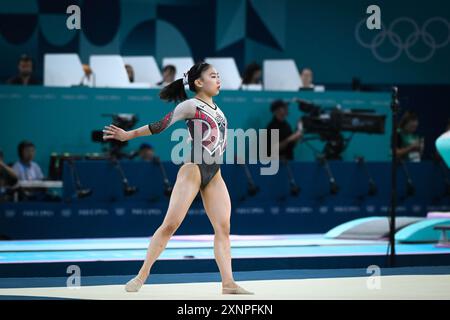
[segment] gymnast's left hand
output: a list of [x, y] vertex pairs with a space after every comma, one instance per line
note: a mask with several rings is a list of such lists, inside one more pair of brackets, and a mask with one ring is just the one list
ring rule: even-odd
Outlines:
[[121, 141], [126, 141], [131, 139], [131, 134], [123, 129], [118, 127], [111, 124], [112, 125], [106, 126], [104, 127], [103, 134], [103, 139], [106, 140], [113, 139]]

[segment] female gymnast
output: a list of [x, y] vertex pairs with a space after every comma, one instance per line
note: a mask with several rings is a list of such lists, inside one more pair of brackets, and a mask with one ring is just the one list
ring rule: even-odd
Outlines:
[[[115, 139], [121, 141], [125, 141], [138, 137], [156, 134], [161, 132], [179, 120], [185, 120], [192, 143], [190, 158], [179, 169], [174, 187], [169, 202], [167, 213], [161, 225], [154, 234], [149, 244], [145, 260], [137, 276], [130, 280], [125, 286], [125, 290], [129, 292], [137, 292], [144, 284], [154, 263], [165, 248], [169, 240], [183, 221], [192, 202], [200, 189], [203, 203], [206, 213], [214, 229], [214, 254], [222, 279], [222, 294], [253, 294], [237, 284], [233, 279], [229, 237], [230, 228], [231, 202], [226, 185], [221, 175], [220, 164], [217, 160], [217, 156], [221, 156], [225, 149], [226, 143], [227, 120], [218, 106], [213, 102], [212, 98], [220, 93], [220, 79], [217, 71], [212, 65], [202, 62], [198, 62], [186, 73], [184, 78], [176, 80], [162, 89], [160, 93], [161, 100], [178, 102], [175, 108], [159, 121], [151, 123], [134, 130], [126, 131], [113, 125], [105, 126], [104, 133], [104, 139]], [[184, 87], [188, 83], [190, 91], [195, 92], [195, 98], [188, 99]], [[199, 148], [201, 152], [201, 159], [197, 156]]]

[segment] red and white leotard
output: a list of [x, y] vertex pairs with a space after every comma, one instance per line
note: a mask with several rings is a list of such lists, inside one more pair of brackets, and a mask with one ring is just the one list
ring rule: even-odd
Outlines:
[[152, 134], [156, 134], [161, 132], [166, 129], [179, 120], [185, 120], [192, 143], [192, 148], [196, 144], [195, 137], [201, 137], [201, 143], [202, 149], [207, 151], [210, 156], [221, 156], [225, 150], [227, 135], [227, 121], [225, 115], [216, 104], [212, 106], [202, 100], [195, 98], [184, 100], [180, 103], [162, 119], [148, 125]]

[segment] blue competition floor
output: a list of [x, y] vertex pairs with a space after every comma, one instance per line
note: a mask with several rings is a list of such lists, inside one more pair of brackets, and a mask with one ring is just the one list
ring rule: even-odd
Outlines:
[[[0, 241], [0, 278], [63, 277], [67, 274], [67, 268], [71, 265], [77, 265], [82, 269], [85, 276], [125, 276], [138, 271], [146, 254], [150, 238], [104, 238], [102, 239], [72, 239], [20, 241]], [[306, 235], [230, 235], [233, 270], [242, 272], [249, 271], [328, 269], [362, 268], [371, 265], [389, 268], [389, 243], [385, 240], [359, 240], [327, 239], [321, 234], [310, 234]], [[152, 269], [153, 274], [210, 273], [218, 271], [214, 256], [213, 235], [202, 235], [184, 236], [173, 236]], [[438, 247], [433, 244], [396, 244], [396, 267], [450, 266], [450, 248]]]
[[[134, 261], [143, 259], [149, 242], [149, 238], [116, 238], [114, 239], [77, 239], [22, 241], [6, 241], [0, 242], [0, 264], [20, 263], [62, 262], [83, 261]], [[388, 241], [326, 239], [320, 234], [311, 235], [247, 236], [231, 236], [233, 258], [296, 257], [358, 256], [367, 255], [385, 255], [388, 251]], [[159, 259], [163, 260], [182, 259], [214, 259], [213, 244], [213, 238], [209, 235], [202, 235], [198, 236], [177, 236], [173, 237]], [[430, 254], [450, 254], [450, 248], [437, 247], [433, 244], [396, 244], [397, 255]]]

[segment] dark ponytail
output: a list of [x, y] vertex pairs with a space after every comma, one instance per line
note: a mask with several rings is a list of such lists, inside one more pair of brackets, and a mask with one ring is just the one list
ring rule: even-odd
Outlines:
[[[185, 89], [184, 83], [184, 79], [181, 78], [174, 81], [162, 89], [159, 94], [160, 98], [165, 101], [172, 102], [177, 102], [186, 100], [188, 98]], [[187, 72], [189, 89], [193, 92], [196, 92], [196, 88], [194, 82], [197, 79], [201, 76], [202, 72], [210, 67], [210, 64], [203, 62], [198, 62], [190, 68], [191, 69]]]
[[163, 88], [160, 92], [159, 95], [161, 99], [169, 102], [174, 101], [174, 102], [183, 101], [187, 99], [187, 94], [186, 94], [183, 82], [183, 78], [174, 81], [168, 85]]

